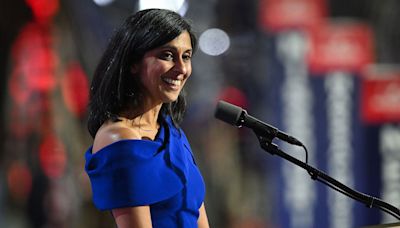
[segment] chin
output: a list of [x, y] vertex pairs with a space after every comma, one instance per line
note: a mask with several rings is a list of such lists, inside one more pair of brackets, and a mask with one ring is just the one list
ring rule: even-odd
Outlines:
[[178, 97], [173, 97], [175, 98], [170, 98], [164, 99], [163, 103], [171, 103], [177, 100]]
[[172, 93], [168, 94], [169, 93], [165, 94], [164, 95], [162, 101], [163, 99], [163, 103], [169, 103], [173, 102], [177, 100], [179, 96], [179, 93]]
[[174, 101], [177, 100], [178, 96], [167, 94], [165, 94], [161, 96], [160, 99], [162, 102], [163, 103], [169, 103]]

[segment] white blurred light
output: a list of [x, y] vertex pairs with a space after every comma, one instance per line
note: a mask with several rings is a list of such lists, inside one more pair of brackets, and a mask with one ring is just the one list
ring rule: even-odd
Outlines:
[[110, 4], [115, 1], [113, 0], [93, 0], [97, 5], [101, 6], [105, 6]]
[[230, 39], [226, 32], [220, 29], [216, 28], [212, 28], [207, 30], [200, 35], [199, 42], [199, 48], [205, 53], [209, 55], [216, 56], [220, 55], [226, 51], [227, 51], [230, 46]]
[[183, 16], [186, 12], [188, 7], [188, 5], [187, 1], [183, 0], [140, 0], [139, 3], [139, 10], [154, 8], [168, 9], [177, 12], [181, 15]]

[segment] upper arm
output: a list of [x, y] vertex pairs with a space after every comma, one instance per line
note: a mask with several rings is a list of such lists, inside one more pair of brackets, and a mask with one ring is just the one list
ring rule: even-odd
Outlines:
[[[112, 210], [113, 215], [118, 228], [150, 228], [152, 227], [150, 210], [149, 206], [135, 206], [137, 207], [120, 208], [116, 208]], [[100, 128], [95, 137], [93, 144], [92, 153], [96, 153], [101, 149], [115, 142], [125, 139], [137, 139], [139, 138], [135, 131], [131, 129], [113, 123], [109, 125]]]
[[203, 203], [200, 208], [199, 210], [198, 227], [199, 228], [209, 228], [209, 224], [205, 208], [204, 203]]
[[112, 212], [116, 223], [118, 228], [151, 228], [152, 226], [150, 210], [150, 206], [139, 206], [135, 207], [123, 208], [113, 209]]
[[[146, 205], [142, 206], [139, 206], [123, 208], [116, 208], [112, 209], [113, 215], [118, 228], [151, 228], [152, 226], [150, 207], [151, 206]], [[125, 139], [139, 139], [140, 135], [132, 129], [116, 124], [111, 123], [110, 125], [100, 128], [95, 137], [92, 150], [92, 153], [96, 153], [103, 148], [115, 142]], [[199, 217], [197, 222], [199, 228], [209, 228], [209, 224], [204, 204], [203, 202], [199, 210]]]

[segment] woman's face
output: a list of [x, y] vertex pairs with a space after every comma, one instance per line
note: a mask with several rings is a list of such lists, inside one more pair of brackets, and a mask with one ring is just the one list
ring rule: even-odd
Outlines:
[[185, 31], [176, 38], [162, 46], [146, 52], [142, 60], [139, 64], [134, 64], [132, 68], [132, 73], [139, 73], [143, 85], [147, 93], [148, 97], [153, 104], [164, 103], [168, 103], [176, 100], [186, 81], [192, 72], [191, 63], [192, 51], [191, 40], [189, 32]]

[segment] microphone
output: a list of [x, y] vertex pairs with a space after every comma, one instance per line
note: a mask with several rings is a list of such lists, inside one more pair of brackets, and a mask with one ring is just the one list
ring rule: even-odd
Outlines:
[[276, 128], [263, 122], [252, 116], [246, 113], [247, 111], [237, 106], [224, 101], [219, 101], [215, 113], [215, 117], [218, 119], [223, 121], [227, 123], [238, 127], [245, 126], [254, 130], [258, 134], [263, 134], [271, 137], [272, 138], [277, 138], [294, 145], [303, 146], [303, 145], [300, 141], [284, 132], [283, 132]]

